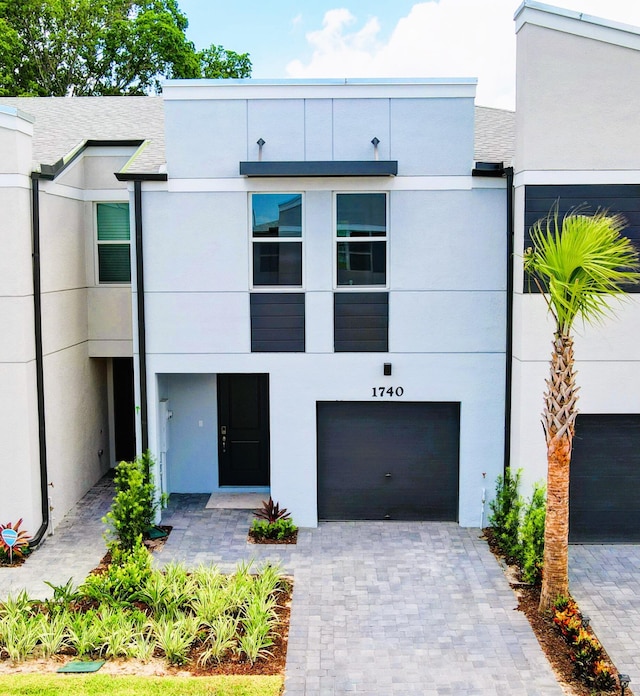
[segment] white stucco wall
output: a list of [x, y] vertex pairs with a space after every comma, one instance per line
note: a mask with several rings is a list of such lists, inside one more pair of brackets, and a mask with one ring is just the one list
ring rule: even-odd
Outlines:
[[107, 406], [107, 375], [106, 362], [88, 358], [88, 300], [85, 267], [85, 201], [58, 194], [60, 184], [51, 187], [43, 186], [40, 195], [42, 279], [42, 314], [48, 471], [51, 503], [54, 509], [53, 525], [59, 523], [64, 515], [106, 471], [109, 465], [109, 432]]
[[[264, 93], [254, 101], [244, 93], [217, 100], [170, 91], [166, 103], [168, 184], [143, 184], [143, 211], [149, 438], [152, 451], [159, 452], [158, 412], [160, 399], [167, 398], [174, 415], [169, 423], [168, 486], [183, 492], [186, 485], [205, 493], [217, 485], [216, 373], [269, 373], [270, 400], [271, 492], [304, 527], [317, 524], [316, 401], [368, 401], [376, 386], [403, 386], [405, 401], [455, 401], [461, 403], [460, 468], [460, 524], [479, 526], [483, 487], [489, 496], [503, 465], [505, 306], [505, 183], [471, 178], [473, 147], [473, 99], [468, 93], [452, 99], [445, 91], [394, 98], [393, 87], [385, 95], [349, 94], [333, 99], [325, 89], [315, 95], [283, 91], [271, 100]], [[389, 353], [333, 353], [333, 307], [335, 251], [334, 224], [335, 192], [388, 191]], [[303, 193], [303, 287], [285, 290], [305, 293], [306, 353], [251, 353], [249, 194], [255, 190]], [[238, 176], [238, 161], [258, 159], [256, 140], [264, 137], [263, 159], [373, 159], [371, 137], [380, 138], [380, 158], [398, 159], [399, 177], [379, 179], [337, 178], [245, 179]], [[383, 362], [393, 363], [393, 377], [382, 377]]]
[[3, 482], [0, 488], [0, 518], [4, 524], [24, 518], [23, 528], [33, 533], [40, 525], [40, 496], [35, 374], [35, 353], [33, 335], [33, 294], [31, 254], [30, 195], [30, 171], [32, 156], [31, 144], [33, 129], [31, 117], [10, 108], [0, 106], [0, 240], [3, 252], [0, 256], [0, 315], [3, 327], [0, 340], [0, 473]]
[[[541, 295], [523, 293], [522, 249], [523, 251], [525, 187], [529, 185], [640, 183], [640, 142], [637, 136], [637, 114], [640, 107], [640, 85], [630, 77], [640, 69], [640, 30], [579, 17], [578, 13], [523, 7], [517, 15], [517, 81], [515, 183], [515, 275], [513, 375], [512, 466], [524, 468], [523, 484], [526, 493], [534, 481], [546, 479], [546, 449], [540, 420], [554, 328]], [[626, 304], [614, 303], [612, 316], [596, 326], [584, 327], [578, 319], [574, 328], [577, 381], [580, 387], [578, 407], [583, 414], [640, 413], [640, 357], [637, 346], [640, 340], [640, 303], [634, 294]]]
[[640, 84], [629, 77], [640, 72], [640, 35], [636, 36], [635, 48], [617, 45], [608, 42], [623, 39], [625, 32], [611, 30], [594, 33], [596, 38], [603, 34], [603, 40], [581, 36], [583, 27], [580, 20], [573, 20], [556, 29], [529, 24], [522, 26], [517, 36], [516, 146], [515, 170], [637, 170], [640, 157], [640, 140], [635, 136], [640, 99]]

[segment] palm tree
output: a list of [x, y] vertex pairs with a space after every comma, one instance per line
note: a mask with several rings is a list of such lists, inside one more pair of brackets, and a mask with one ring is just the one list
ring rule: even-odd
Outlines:
[[527, 249], [524, 256], [525, 269], [543, 294], [555, 324], [553, 346], [543, 414], [543, 425], [546, 438], [548, 470], [543, 579], [539, 609], [542, 613], [550, 609], [558, 596], [568, 596], [569, 470], [578, 399], [575, 378], [572, 327], [578, 315], [587, 323], [598, 321], [611, 313], [611, 299], [624, 295], [624, 285], [640, 280], [638, 254], [629, 239], [620, 234], [625, 225], [623, 217], [600, 210], [588, 216], [583, 208], [575, 209], [559, 221], [557, 202], [547, 217], [536, 222], [531, 229], [533, 248]]

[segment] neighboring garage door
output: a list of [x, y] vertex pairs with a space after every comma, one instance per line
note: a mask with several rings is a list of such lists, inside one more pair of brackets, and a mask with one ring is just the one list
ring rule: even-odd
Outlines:
[[577, 419], [570, 473], [570, 542], [640, 542], [640, 415], [594, 415], [580, 414]]
[[318, 444], [318, 518], [326, 520], [378, 519], [458, 521], [458, 505], [460, 405], [456, 403], [360, 402], [317, 402]]

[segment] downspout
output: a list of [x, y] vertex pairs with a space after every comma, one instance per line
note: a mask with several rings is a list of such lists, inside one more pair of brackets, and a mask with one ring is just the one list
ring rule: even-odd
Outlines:
[[42, 334], [41, 279], [40, 266], [39, 176], [38, 172], [33, 172], [31, 176], [32, 184], [32, 220], [32, 261], [33, 283], [35, 353], [38, 420], [40, 477], [42, 524], [28, 544], [32, 549], [37, 547], [42, 541], [50, 524], [50, 512], [48, 496], [48, 481], [44, 392], [44, 380]]
[[506, 177], [506, 211], [507, 221], [506, 260], [507, 265], [506, 284], [507, 301], [506, 306], [505, 386], [504, 465], [505, 472], [510, 465], [512, 393], [513, 331], [514, 277], [514, 216], [513, 191], [514, 173], [513, 167], [507, 167], [503, 169]]
[[139, 381], [141, 428], [141, 450], [144, 454], [148, 449], [148, 419], [147, 396], [146, 355], [146, 343], [144, 294], [142, 218], [142, 181], [137, 179], [134, 182], [134, 209], [136, 244], [136, 274], [138, 345], [139, 349]]

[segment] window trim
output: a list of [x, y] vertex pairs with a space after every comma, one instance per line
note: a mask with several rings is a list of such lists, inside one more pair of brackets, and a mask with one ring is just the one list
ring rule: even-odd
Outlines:
[[[371, 190], [342, 190], [333, 192], [332, 211], [333, 271], [333, 288], [335, 292], [356, 292], [360, 291], [373, 292], [377, 291], [388, 292], [390, 288], [389, 282], [390, 266], [389, 232], [390, 210], [390, 200], [389, 191]], [[339, 195], [361, 195], [363, 194], [381, 194], [385, 196], [385, 235], [377, 237], [350, 238], [338, 236], [337, 201]], [[338, 243], [352, 241], [357, 243], [370, 242], [385, 242], [385, 283], [373, 285], [338, 285]]]
[[[306, 279], [305, 274], [305, 245], [304, 241], [305, 233], [305, 192], [300, 190], [256, 190], [249, 192], [247, 210], [248, 208], [249, 280], [249, 292], [304, 292]], [[299, 195], [301, 199], [301, 233], [299, 237], [254, 237], [252, 216], [254, 195]], [[301, 247], [301, 283], [293, 285], [255, 285], [254, 280], [254, 243], [270, 243], [299, 243]]]
[[[129, 199], [125, 200], [101, 200], [92, 202], [93, 224], [94, 233], [93, 235], [94, 257], [94, 282], [95, 286], [113, 287], [131, 287], [131, 280], [127, 281], [100, 281], [99, 251], [99, 246], [104, 245], [128, 244], [129, 252], [130, 278], [133, 275], [131, 265], [131, 207]], [[129, 238], [125, 243], [125, 240], [98, 240], [98, 206], [105, 204], [127, 204], [129, 212]]]

